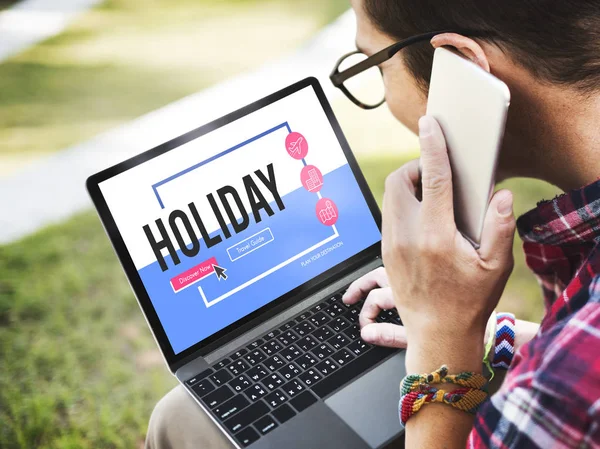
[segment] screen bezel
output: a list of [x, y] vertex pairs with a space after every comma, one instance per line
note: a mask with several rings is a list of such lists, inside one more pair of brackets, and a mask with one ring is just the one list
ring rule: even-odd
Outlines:
[[380, 241], [282, 296], [273, 300], [250, 314], [181, 352], [175, 354], [150, 298], [145, 288], [99, 186], [104, 181], [239, 119], [308, 87], [312, 87], [331, 125], [375, 221], [381, 233], [381, 213], [337, 120], [317, 79], [311, 76], [303, 80], [176, 138], [89, 177], [86, 182], [87, 189], [96, 208], [101, 221], [119, 259], [141, 308], [170, 368], [174, 372], [188, 361], [199, 356], [203, 356], [232, 340], [264, 321], [286, 309], [322, 288], [333, 278], [338, 277], [357, 268], [367, 261], [380, 256], [381, 250]]

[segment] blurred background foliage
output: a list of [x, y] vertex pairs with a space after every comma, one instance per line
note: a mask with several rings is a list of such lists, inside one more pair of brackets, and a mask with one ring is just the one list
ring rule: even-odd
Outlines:
[[[142, 448], [149, 414], [160, 397], [176, 384], [165, 366], [96, 215], [90, 211], [0, 248], [0, 448]], [[212, 1], [204, 0], [110, 0], [80, 17], [66, 32], [0, 64], [0, 165], [7, 171], [92, 136], [231, 76], [287, 54], [348, 8], [346, 0], [308, 0], [303, 2], [243, 0]], [[381, 200], [386, 175], [419, 154], [414, 140], [399, 142], [398, 128], [385, 109], [367, 115], [340, 98], [333, 103], [377, 200]], [[521, 318], [537, 321], [542, 317], [542, 301], [537, 282], [525, 267], [518, 237], [515, 243], [516, 267], [498, 309], [514, 312]], [[557, 189], [537, 181], [517, 179], [503, 184], [515, 193], [518, 214], [557, 194]], [[253, 23], [250, 34], [246, 24]]]

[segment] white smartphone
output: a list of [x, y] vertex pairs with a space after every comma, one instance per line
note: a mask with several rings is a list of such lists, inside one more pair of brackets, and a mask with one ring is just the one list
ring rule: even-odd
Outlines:
[[510, 92], [506, 84], [461, 55], [445, 48], [438, 48], [435, 52], [426, 114], [432, 116], [439, 122], [446, 140], [452, 172], [456, 228], [477, 248], [479, 247], [487, 208], [495, 187], [495, 175], [498, 156], [502, 143], [510, 100]]

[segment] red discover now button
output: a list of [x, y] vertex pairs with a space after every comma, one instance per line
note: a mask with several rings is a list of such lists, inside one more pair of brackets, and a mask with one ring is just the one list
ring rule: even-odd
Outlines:
[[173, 289], [176, 293], [185, 288], [195, 283], [214, 272], [213, 265], [218, 265], [215, 256], [209, 259], [171, 279], [170, 282]]

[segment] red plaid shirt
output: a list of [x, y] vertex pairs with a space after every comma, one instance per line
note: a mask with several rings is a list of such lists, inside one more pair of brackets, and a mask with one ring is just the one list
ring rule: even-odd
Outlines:
[[480, 408], [467, 447], [478, 448], [600, 448], [600, 180], [581, 189], [539, 204], [537, 208], [520, 217], [517, 223], [520, 235], [523, 240], [527, 263], [536, 275], [543, 289], [546, 311], [539, 333], [533, 340], [519, 349], [513, 360], [501, 390]]

